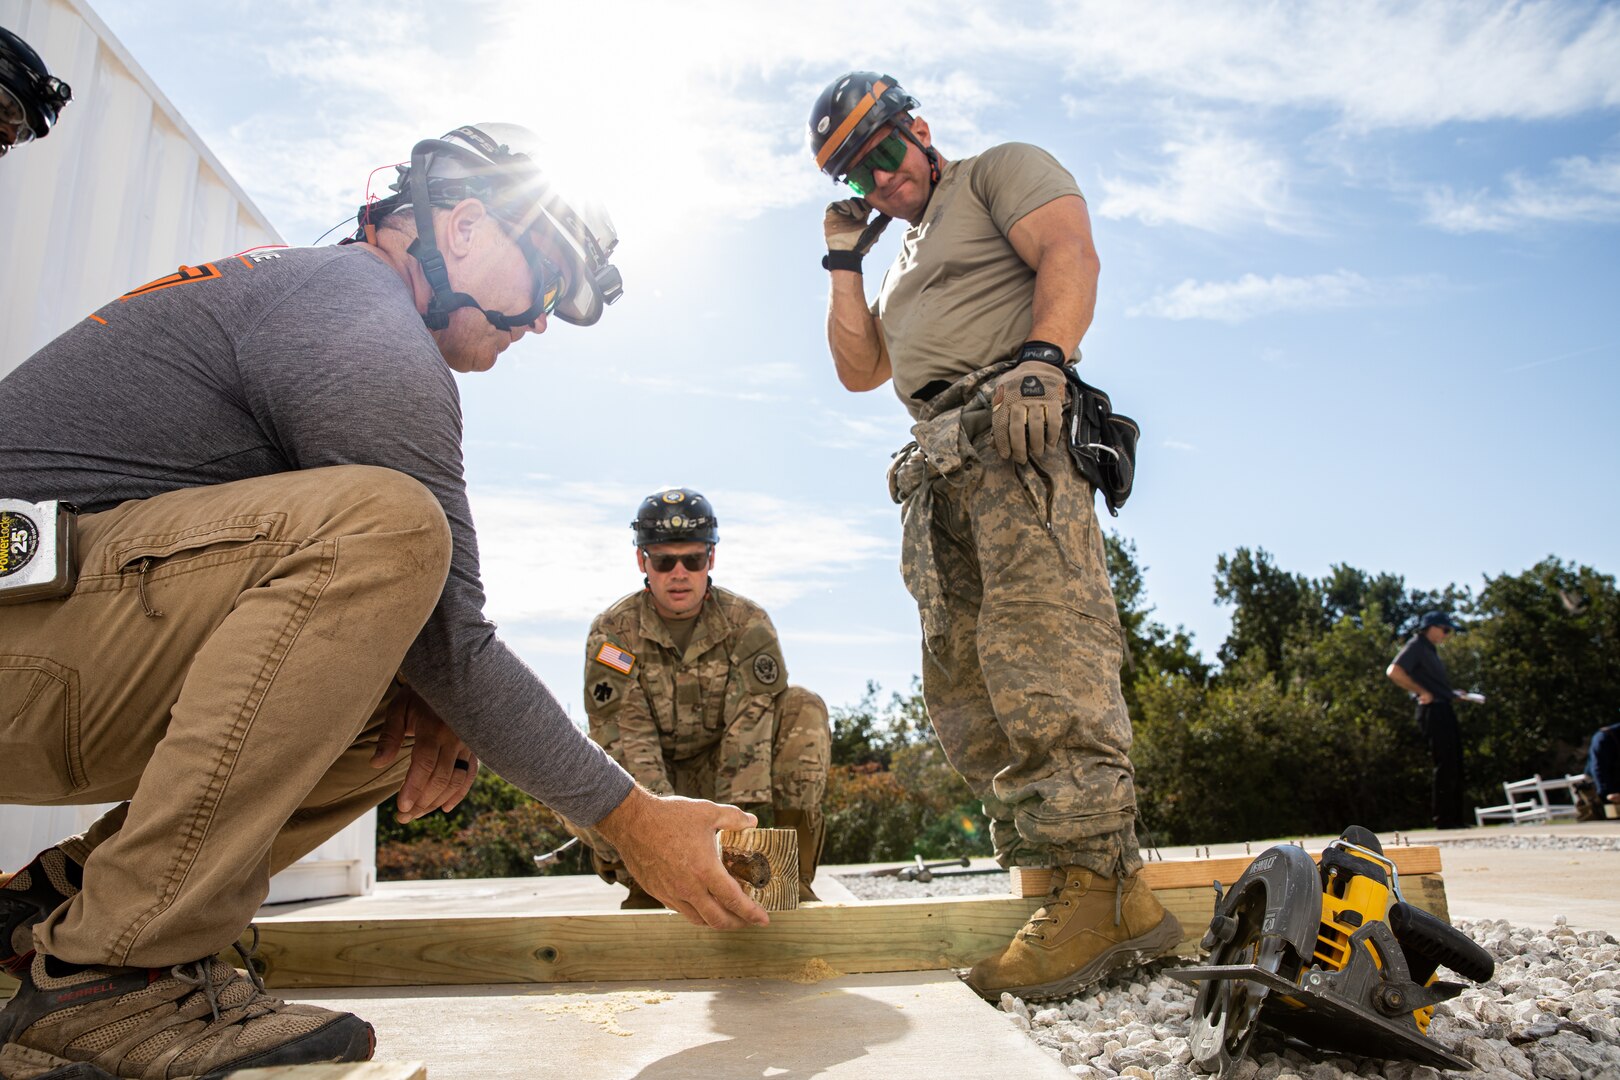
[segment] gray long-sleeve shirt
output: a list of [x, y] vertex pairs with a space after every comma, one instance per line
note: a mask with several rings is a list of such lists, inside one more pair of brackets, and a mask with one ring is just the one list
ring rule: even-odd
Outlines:
[[594, 824], [625, 797], [632, 783], [628, 775], [574, 727], [542, 681], [502, 642], [485, 616], [475, 532], [463, 479], [461, 409], [455, 381], [398, 275], [376, 256], [355, 246], [265, 251], [183, 269], [113, 301], [51, 342], [0, 381], [0, 496], [36, 501], [62, 498], [89, 512], [175, 490], [294, 470], [344, 464], [382, 465], [413, 476], [436, 495], [448, 519], [454, 545], [450, 573], [439, 603], [406, 656], [403, 674], [440, 716], [499, 774], [579, 824]]

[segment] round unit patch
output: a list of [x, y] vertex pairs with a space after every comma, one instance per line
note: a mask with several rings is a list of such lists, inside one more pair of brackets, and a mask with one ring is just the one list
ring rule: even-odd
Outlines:
[[678, 503], [684, 501], [685, 495], [683, 491], [679, 490], [671, 490], [665, 492], [662, 497], [666, 503]]
[[772, 685], [780, 678], [780, 669], [775, 659], [767, 653], [762, 653], [755, 657], [752, 666], [755, 677], [764, 685]]
[[18, 512], [7, 510], [0, 512], [0, 578], [20, 571], [28, 565], [38, 550], [39, 544], [39, 528], [31, 519]]

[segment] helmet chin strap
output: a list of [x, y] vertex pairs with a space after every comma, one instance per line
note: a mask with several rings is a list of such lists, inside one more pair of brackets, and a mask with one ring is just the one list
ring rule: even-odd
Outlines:
[[537, 294], [528, 310], [513, 316], [484, 308], [474, 297], [451, 287], [445, 262], [436, 244], [432, 218], [432, 204], [428, 181], [427, 153], [436, 140], [424, 140], [413, 148], [409, 184], [413, 215], [417, 228], [417, 236], [407, 248], [407, 253], [417, 260], [432, 291], [427, 311], [422, 314], [423, 321], [430, 330], [446, 329], [452, 312], [465, 307], [477, 308], [492, 326], [503, 332], [530, 325], [545, 312], [541, 295], [544, 285], [538, 270], [540, 256], [526, 237], [519, 237], [517, 242], [537, 277]]
[[894, 129], [921, 151], [929, 163], [930, 171], [930, 199], [940, 180], [942, 171], [939, 152], [933, 147], [923, 144], [911, 130], [910, 121], [894, 124]]

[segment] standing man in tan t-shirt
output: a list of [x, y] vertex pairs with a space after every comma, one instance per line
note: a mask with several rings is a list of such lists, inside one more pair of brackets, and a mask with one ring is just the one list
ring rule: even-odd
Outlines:
[[[920, 104], [887, 75], [852, 71], [823, 90], [808, 121], [817, 166], [862, 197], [832, 203], [824, 218], [830, 280], [829, 343], [839, 378], [850, 391], [870, 391], [890, 381], [918, 424], [890, 472], [890, 494], [903, 508], [902, 573], [919, 606], [924, 634], [923, 691], [931, 720], [953, 765], [983, 801], [1002, 865], [1055, 868], [1052, 895], [1006, 948], [975, 965], [968, 982], [989, 999], [1004, 991], [1037, 1000], [1071, 995], [1118, 969], [1168, 953], [1181, 941], [1181, 927], [1140, 878], [1130, 724], [1118, 683], [1123, 643], [1089, 485], [1068, 452], [1065, 373], [1093, 316], [1099, 267], [1084, 201], [1072, 177], [1049, 153], [1014, 142], [953, 163], [932, 146], [927, 122], [911, 114]], [[892, 216], [911, 224], [871, 306], [865, 296], [862, 260]]]

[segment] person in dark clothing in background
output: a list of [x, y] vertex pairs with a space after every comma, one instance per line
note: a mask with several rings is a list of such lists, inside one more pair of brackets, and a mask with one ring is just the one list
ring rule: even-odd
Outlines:
[[[1586, 775], [1595, 787], [1597, 800], [1601, 804], [1620, 804], [1620, 722], [1599, 729], [1592, 737], [1586, 768]], [[1600, 817], [1604, 811], [1599, 810]]]
[[1421, 617], [1417, 631], [1386, 670], [1387, 676], [1399, 686], [1415, 696], [1418, 703], [1416, 717], [1420, 729], [1429, 743], [1433, 762], [1432, 820], [1437, 829], [1467, 828], [1463, 797], [1463, 763], [1460, 733], [1452, 702], [1464, 695], [1451, 688], [1446, 668], [1435, 647], [1456, 631], [1456, 627], [1445, 613], [1431, 610]]

